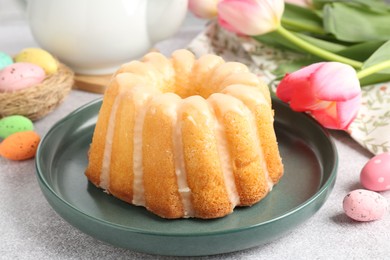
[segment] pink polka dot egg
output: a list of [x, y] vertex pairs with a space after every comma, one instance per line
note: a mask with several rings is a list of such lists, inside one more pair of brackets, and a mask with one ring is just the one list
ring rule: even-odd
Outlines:
[[363, 168], [360, 175], [360, 181], [363, 187], [369, 190], [376, 191], [383, 191], [390, 190], [390, 152], [386, 152], [375, 156], [368, 161]]

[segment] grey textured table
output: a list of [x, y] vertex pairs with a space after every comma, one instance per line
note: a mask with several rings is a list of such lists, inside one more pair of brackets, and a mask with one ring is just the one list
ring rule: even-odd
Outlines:
[[[205, 257], [203, 259], [350, 259], [381, 259], [390, 258], [390, 217], [388, 213], [383, 220], [367, 223], [358, 223], [350, 220], [343, 214], [342, 205], [343, 197], [350, 191], [359, 187], [359, 172], [371, 155], [357, 144], [345, 132], [330, 132], [337, 146], [340, 160], [337, 180], [333, 191], [324, 206], [309, 220], [283, 237], [266, 245], [234, 253]], [[173, 259], [168, 257], [146, 255], [106, 244], [86, 235], [70, 225], [54, 212], [42, 195], [35, 176], [34, 160], [15, 162], [0, 158], [0, 259]], [[5, 13], [6, 0], [0, 0], [0, 51], [15, 53], [25, 47], [36, 46], [23, 17], [18, 11]], [[43, 137], [53, 124], [78, 107], [101, 96], [99, 95], [73, 90], [65, 102], [52, 113], [35, 123], [36, 131]], [[173, 50], [185, 46], [202, 30], [204, 22], [189, 16], [178, 34], [173, 38], [158, 44], [158, 48], [165, 54], [169, 54]], [[390, 192], [384, 192], [383, 196], [390, 200]]]

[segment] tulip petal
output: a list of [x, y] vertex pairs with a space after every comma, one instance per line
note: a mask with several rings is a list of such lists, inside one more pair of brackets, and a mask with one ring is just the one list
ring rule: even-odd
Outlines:
[[290, 102], [291, 99], [294, 91], [295, 89], [295, 85], [291, 82], [290, 77], [291, 74], [286, 74], [282, 80], [281, 80], [276, 89], [276, 96], [284, 102]]
[[330, 105], [324, 109], [319, 109], [311, 111], [312, 116], [322, 125], [327, 128], [332, 129], [346, 130], [355, 118], [360, 108], [361, 96], [359, 95], [354, 98], [346, 101], [336, 102], [329, 102]]
[[326, 108], [322, 109], [319, 109], [310, 111], [312, 116], [320, 123], [323, 127], [331, 129], [340, 129], [339, 126], [340, 125], [338, 120], [336, 103], [334, 102], [329, 102], [329, 104]]
[[361, 93], [360, 84], [355, 71], [352, 67], [341, 63], [333, 62], [322, 62], [313, 64], [295, 72], [287, 75], [283, 78], [278, 87], [276, 93], [279, 98], [285, 102], [289, 102], [292, 109], [296, 111], [307, 111], [321, 124], [326, 128], [346, 130], [357, 115], [360, 105]]
[[[235, 0], [227, 0], [219, 3], [218, 8], [219, 19], [225, 21], [220, 25], [223, 26], [229, 23], [229, 27], [225, 27], [225, 28], [234, 32], [243, 34], [252, 35], [257, 35], [262, 26], [266, 27], [270, 27], [268, 23], [259, 23], [259, 8], [254, 1], [248, 0], [239, 1]], [[263, 15], [269, 16], [269, 13]], [[257, 27], [260, 26], [260, 29]]]
[[196, 16], [200, 18], [210, 19], [217, 16], [217, 8], [218, 0], [189, 0], [188, 5], [189, 10]]
[[[283, 0], [265, 0], [268, 4], [271, 11], [272, 9], [274, 19], [277, 19], [274, 21], [278, 24], [279, 24], [284, 12], [285, 5], [285, 1]], [[264, 1], [262, 0], [256, 0], [259, 2]]]
[[287, 102], [291, 101], [290, 105], [293, 110], [298, 111], [305, 111], [309, 108], [317, 104], [318, 100], [314, 91], [312, 87], [311, 78], [314, 73], [324, 64], [322, 63], [316, 63], [309, 66], [303, 68], [293, 73], [289, 74], [285, 76], [277, 87], [276, 94], [282, 101]]
[[266, 0], [259, 1], [253, 0], [223, 0], [218, 5], [218, 16], [220, 25], [228, 30], [245, 35], [258, 35], [267, 33], [276, 29], [280, 25], [280, 21], [284, 8], [284, 2], [281, 0], [272, 0], [274, 1]]
[[321, 100], [336, 101], [343, 101], [351, 99], [360, 94], [361, 90], [359, 81], [356, 75], [356, 71], [350, 66], [342, 63], [336, 62], [326, 62], [321, 67], [313, 76], [313, 84], [314, 90], [317, 94], [317, 98]]
[[244, 35], [243, 33], [239, 32], [229, 23], [223, 19], [221, 15], [218, 15], [218, 22], [220, 26], [231, 32], [233, 32], [237, 34]]
[[298, 111], [305, 111], [309, 110], [317, 105], [318, 101], [315, 97], [315, 94], [310, 86], [310, 83], [307, 81], [305, 81], [296, 88], [293, 94], [292, 98], [290, 102], [290, 106], [293, 110]]
[[340, 129], [346, 130], [353, 121], [357, 115], [358, 114], [361, 103], [361, 94], [360, 94], [355, 97], [354, 98], [344, 102], [338, 102], [337, 105], [337, 109], [340, 125]]

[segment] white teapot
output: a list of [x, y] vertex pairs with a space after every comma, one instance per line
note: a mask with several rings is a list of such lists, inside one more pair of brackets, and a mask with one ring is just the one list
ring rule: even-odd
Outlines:
[[40, 46], [50, 52], [60, 60], [71, 67], [76, 72], [82, 74], [108, 74], [114, 72], [121, 64], [140, 57], [150, 50], [155, 43], [171, 36], [178, 30], [186, 15], [188, 0], [28, 0], [27, 11], [30, 28], [35, 39]]

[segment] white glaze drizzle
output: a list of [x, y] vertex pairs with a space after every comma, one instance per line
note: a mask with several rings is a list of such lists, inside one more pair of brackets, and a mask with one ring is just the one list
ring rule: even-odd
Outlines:
[[[240, 203], [240, 198], [237, 191], [230, 154], [224, 126], [222, 121], [224, 114], [229, 111], [233, 111], [237, 113], [242, 114], [242, 112], [236, 104], [236, 102], [229, 102], [232, 100], [225, 100], [230, 97], [219, 93], [215, 93], [210, 96], [207, 100], [214, 118], [215, 126], [214, 130], [216, 138], [217, 148], [218, 152], [225, 185], [228, 196], [233, 208]], [[216, 105], [221, 112], [221, 118], [215, 117], [214, 111], [211, 107], [213, 103]]]
[[[242, 101], [246, 107], [251, 111], [250, 107], [255, 107], [259, 104], [269, 105], [262, 93], [258, 88], [251, 86], [242, 85], [236, 84], [238, 85], [232, 85], [224, 89], [223, 92], [236, 98]], [[255, 133], [253, 135], [254, 141], [258, 144], [256, 147], [258, 155], [259, 154], [262, 164], [262, 168], [266, 175], [267, 184], [270, 192], [274, 185], [274, 184], [269, 174], [264, 154], [259, 136], [256, 119], [253, 113], [248, 113], [250, 118], [250, 122], [252, 126], [251, 129], [255, 129]]]
[[133, 88], [133, 93], [134, 91], [133, 100], [135, 108], [135, 115], [134, 130], [133, 137], [134, 135], [133, 150], [133, 197], [132, 204], [140, 206], [145, 206], [145, 200], [143, 178], [143, 158], [142, 154], [143, 138], [143, 131], [144, 121], [148, 107], [147, 103], [152, 97], [151, 92], [144, 89], [144, 92], [138, 88]]
[[100, 177], [100, 181], [99, 185], [105, 192], [109, 193], [110, 172], [110, 168], [112, 151], [112, 147], [114, 134], [115, 120], [121, 97], [120, 95], [119, 95], [115, 97], [115, 98], [110, 115], [107, 130], [106, 136], [103, 156], [102, 169]]
[[261, 140], [260, 141], [257, 125], [256, 119], [253, 113], [248, 113], [248, 115], [250, 119], [251, 129], [254, 129], [254, 133], [252, 134], [254, 142], [257, 144], [256, 147], [257, 154], [259, 155], [263, 172], [264, 172], [268, 187], [268, 191], [271, 191], [274, 185], [274, 184], [270, 176], [267, 166], [266, 161], [263, 150]]
[[[148, 107], [147, 103], [157, 90], [141, 92], [136, 90], [133, 98], [135, 109], [133, 160], [134, 183], [133, 186], [133, 204], [138, 205], [145, 206], [143, 178], [142, 153], [142, 137], [144, 121], [146, 113]], [[190, 217], [194, 216], [194, 212], [191, 197], [191, 191], [187, 182], [187, 174], [185, 168], [181, 127], [181, 112], [178, 100], [176, 103], [168, 112], [173, 117], [173, 136], [175, 167], [175, 173], [177, 178], [178, 190], [182, 200], [184, 211], [184, 217]], [[217, 148], [220, 156], [221, 166], [228, 196], [233, 207], [239, 204], [239, 197], [236, 186], [224, 127], [221, 121], [216, 118], [210, 103], [208, 103], [209, 107], [209, 111], [204, 111], [208, 116], [209, 121], [215, 126], [215, 131], [217, 142]], [[110, 116], [107, 131], [102, 166], [102, 172], [100, 176], [100, 187], [109, 192], [110, 172], [110, 165], [112, 150], [112, 142], [114, 134], [115, 120], [120, 101], [120, 94], [115, 99]], [[248, 109], [248, 113], [235, 104], [237, 103], [226, 101], [226, 96], [218, 93], [212, 95], [214, 100], [218, 106], [222, 114], [232, 110], [240, 114], [248, 114], [250, 118], [250, 122], [253, 127], [254, 131], [253, 135], [256, 143], [260, 144], [255, 116]], [[264, 97], [258, 89], [251, 87], [247, 90], [227, 87], [227, 92], [235, 99], [237, 98], [241, 103], [240, 96], [244, 96], [249, 99], [250, 105], [257, 103], [267, 103]], [[257, 145], [258, 153], [262, 159], [263, 168], [266, 174], [270, 190], [272, 189], [273, 183], [269, 175], [261, 146]], [[193, 96], [185, 99], [185, 102], [190, 102], [197, 106], [202, 98], [198, 96]], [[178, 105], [179, 109], [173, 109], [177, 107]]]
[[[188, 185], [187, 178], [187, 174], [185, 166], [184, 153], [182, 135], [182, 125], [181, 118], [182, 112], [180, 104], [178, 107], [176, 116], [173, 124], [173, 142], [174, 148], [175, 168], [175, 172], [177, 180], [178, 190], [179, 194], [180, 194], [183, 207], [184, 218], [192, 217], [195, 215], [192, 203], [191, 193], [191, 189]], [[189, 102], [193, 98], [187, 98], [184, 102]]]

